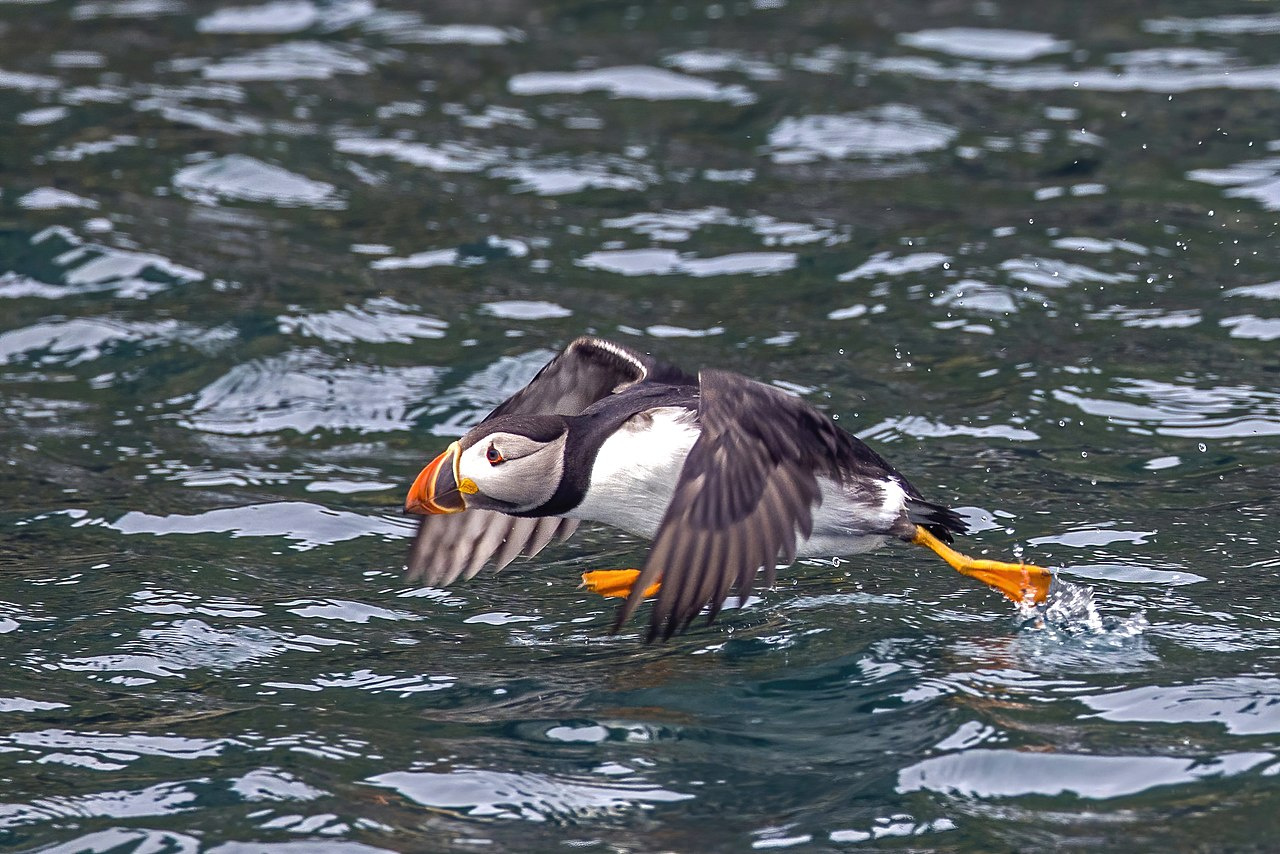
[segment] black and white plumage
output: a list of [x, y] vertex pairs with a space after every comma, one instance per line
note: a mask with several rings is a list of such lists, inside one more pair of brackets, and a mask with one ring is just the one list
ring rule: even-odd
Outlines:
[[891, 537], [914, 543], [918, 525], [946, 543], [966, 526], [955, 512], [929, 502], [878, 454], [810, 405], [775, 388], [727, 371], [703, 370], [696, 377], [613, 342], [585, 336], [574, 341], [516, 393], [422, 471], [409, 494], [406, 510], [425, 514], [408, 560], [411, 575], [437, 587], [474, 574], [491, 558], [500, 569], [518, 554], [535, 555], [555, 537], [570, 537], [580, 520], [601, 521], [654, 541], [649, 556], [618, 615], [619, 626], [636, 610], [648, 585], [662, 581], [650, 622], [649, 639], [680, 632], [707, 606], [712, 621], [729, 593], [748, 596], [762, 567], [766, 587], [774, 583], [776, 565], [799, 557], [854, 554], [875, 548]]

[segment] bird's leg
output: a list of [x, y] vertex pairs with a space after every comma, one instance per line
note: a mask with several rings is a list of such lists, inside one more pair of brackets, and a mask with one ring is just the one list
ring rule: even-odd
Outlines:
[[923, 527], [918, 525], [912, 543], [930, 548], [951, 566], [962, 574], [975, 578], [997, 589], [1013, 601], [1042, 603], [1047, 597], [1052, 577], [1050, 570], [1034, 565], [975, 559], [952, 549]]
[[[629, 596], [633, 585], [640, 574], [640, 570], [634, 569], [621, 569], [619, 570], [599, 570], [586, 572], [582, 574], [583, 585], [590, 591], [608, 597], [624, 598]], [[661, 582], [654, 582], [644, 592], [644, 598], [655, 596], [660, 588]]]

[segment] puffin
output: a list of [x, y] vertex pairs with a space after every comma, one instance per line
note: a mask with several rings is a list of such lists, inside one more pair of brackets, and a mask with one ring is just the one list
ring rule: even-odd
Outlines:
[[404, 510], [422, 516], [407, 562], [408, 577], [438, 588], [475, 575], [490, 561], [499, 571], [520, 555], [533, 557], [552, 541], [570, 538], [582, 520], [603, 523], [653, 542], [640, 569], [595, 570], [582, 575], [589, 591], [623, 599], [612, 628], [617, 633], [646, 598], [654, 598], [645, 642], [668, 639], [685, 630], [701, 612], [713, 623], [730, 594], [746, 599], [758, 583], [774, 586], [777, 567], [804, 557], [846, 556], [870, 551], [891, 540], [927, 547], [960, 573], [981, 580], [1016, 602], [1043, 603], [1053, 575], [1037, 565], [971, 558], [949, 547], [955, 536], [968, 533], [964, 519], [952, 509], [929, 501], [879, 454], [820, 410], [776, 387], [725, 370], [703, 369], [695, 375], [611, 340], [584, 335], [571, 342], [520, 389], [424, 467], [409, 488]]

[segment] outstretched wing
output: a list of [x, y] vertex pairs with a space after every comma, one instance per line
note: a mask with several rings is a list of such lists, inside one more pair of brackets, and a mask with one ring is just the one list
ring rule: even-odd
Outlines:
[[578, 520], [555, 517], [521, 518], [486, 510], [470, 510], [457, 514], [423, 517], [411, 548], [407, 565], [410, 581], [422, 580], [425, 584], [436, 587], [445, 587], [459, 578], [471, 579], [491, 558], [499, 571], [520, 555], [533, 557], [555, 538], [562, 542], [572, 536], [578, 525]]
[[[407, 562], [409, 579], [420, 579], [432, 586], [445, 586], [460, 577], [471, 578], [492, 558], [499, 571], [519, 554], [534, 556], [554, 538], [567, 539], [577, 527], [578, 521], [553, 517], [537, 519], [518, 518], [491, 511], [475, 510], [453, 515], [422, 517]], [[530, 383], [494, 409], [483, 421], [510, 414], [548, 414], [577, 415], [600, 399], [651, 376], [655, 372], [666, 376], [679, 371], [620, 345], [594, 337], [578, 337], [539, 371]]]
[[596, 401], [646, 378], [657, 365], [651, 358], [609, 341], [592, 337], [580, 337], [572, 342], [541, 369], [528, 384], [494, 409], [481, 423], [509, 414], [545, 414], [578, 415]]
[[744, 598], [750, 594], [758, 569], [765, 568], [765, 585], [774, 583], [776, 563], [794, 561], [798, 543], [812, 534], [812, 513], [821, 500], [819, 474], [838, 480], [855, 471], [888, 475], [891, 471], [879, 457], [808, 404], [773, 388], [729, 372], [705, 371], [700, 374], [699, 418], [703, 431], [688, 456], [644, 568], [618, 614], [615, 629], [628, 619], [642, 600], [644, 590], [660, 578], [661, 586], [648, 629], [648, 640], [665, 639], [685, 628], [708, 603], [711, 621], [732, 589]]

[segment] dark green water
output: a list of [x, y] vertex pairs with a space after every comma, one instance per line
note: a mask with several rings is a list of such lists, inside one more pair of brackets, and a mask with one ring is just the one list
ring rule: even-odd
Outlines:
[[[665, 4], [278, 0], [258, 7], [164, 0], [0, 1], [0, 644], [0, 849], [66, 852], [277, 851], [1274, 850], [1280, 829], [1280, 557], [1275, 524], [1280, 453], [1280, 4], [1257, 2], [840, 3], [756, 2]], [[513, 568], [445, 591], [408, 585], [400, 572], [412, 527], [398, 509], [417, 470], [574, 336], [592, 330], [687, 366], [725, 366], [798, 391], [878, 447], [932, 498], [960, 506], [979, 529], [965, 549], [1060, 566], [1065, 586], [1043, 628], [1025, 627], [1004, 600], [907, 547], [784, 572], [782, 586], [661, 648], [607, 634], [613, 606], [575, 588], [583, 569], [638, 565], [645, 544], [598, 527]]]

